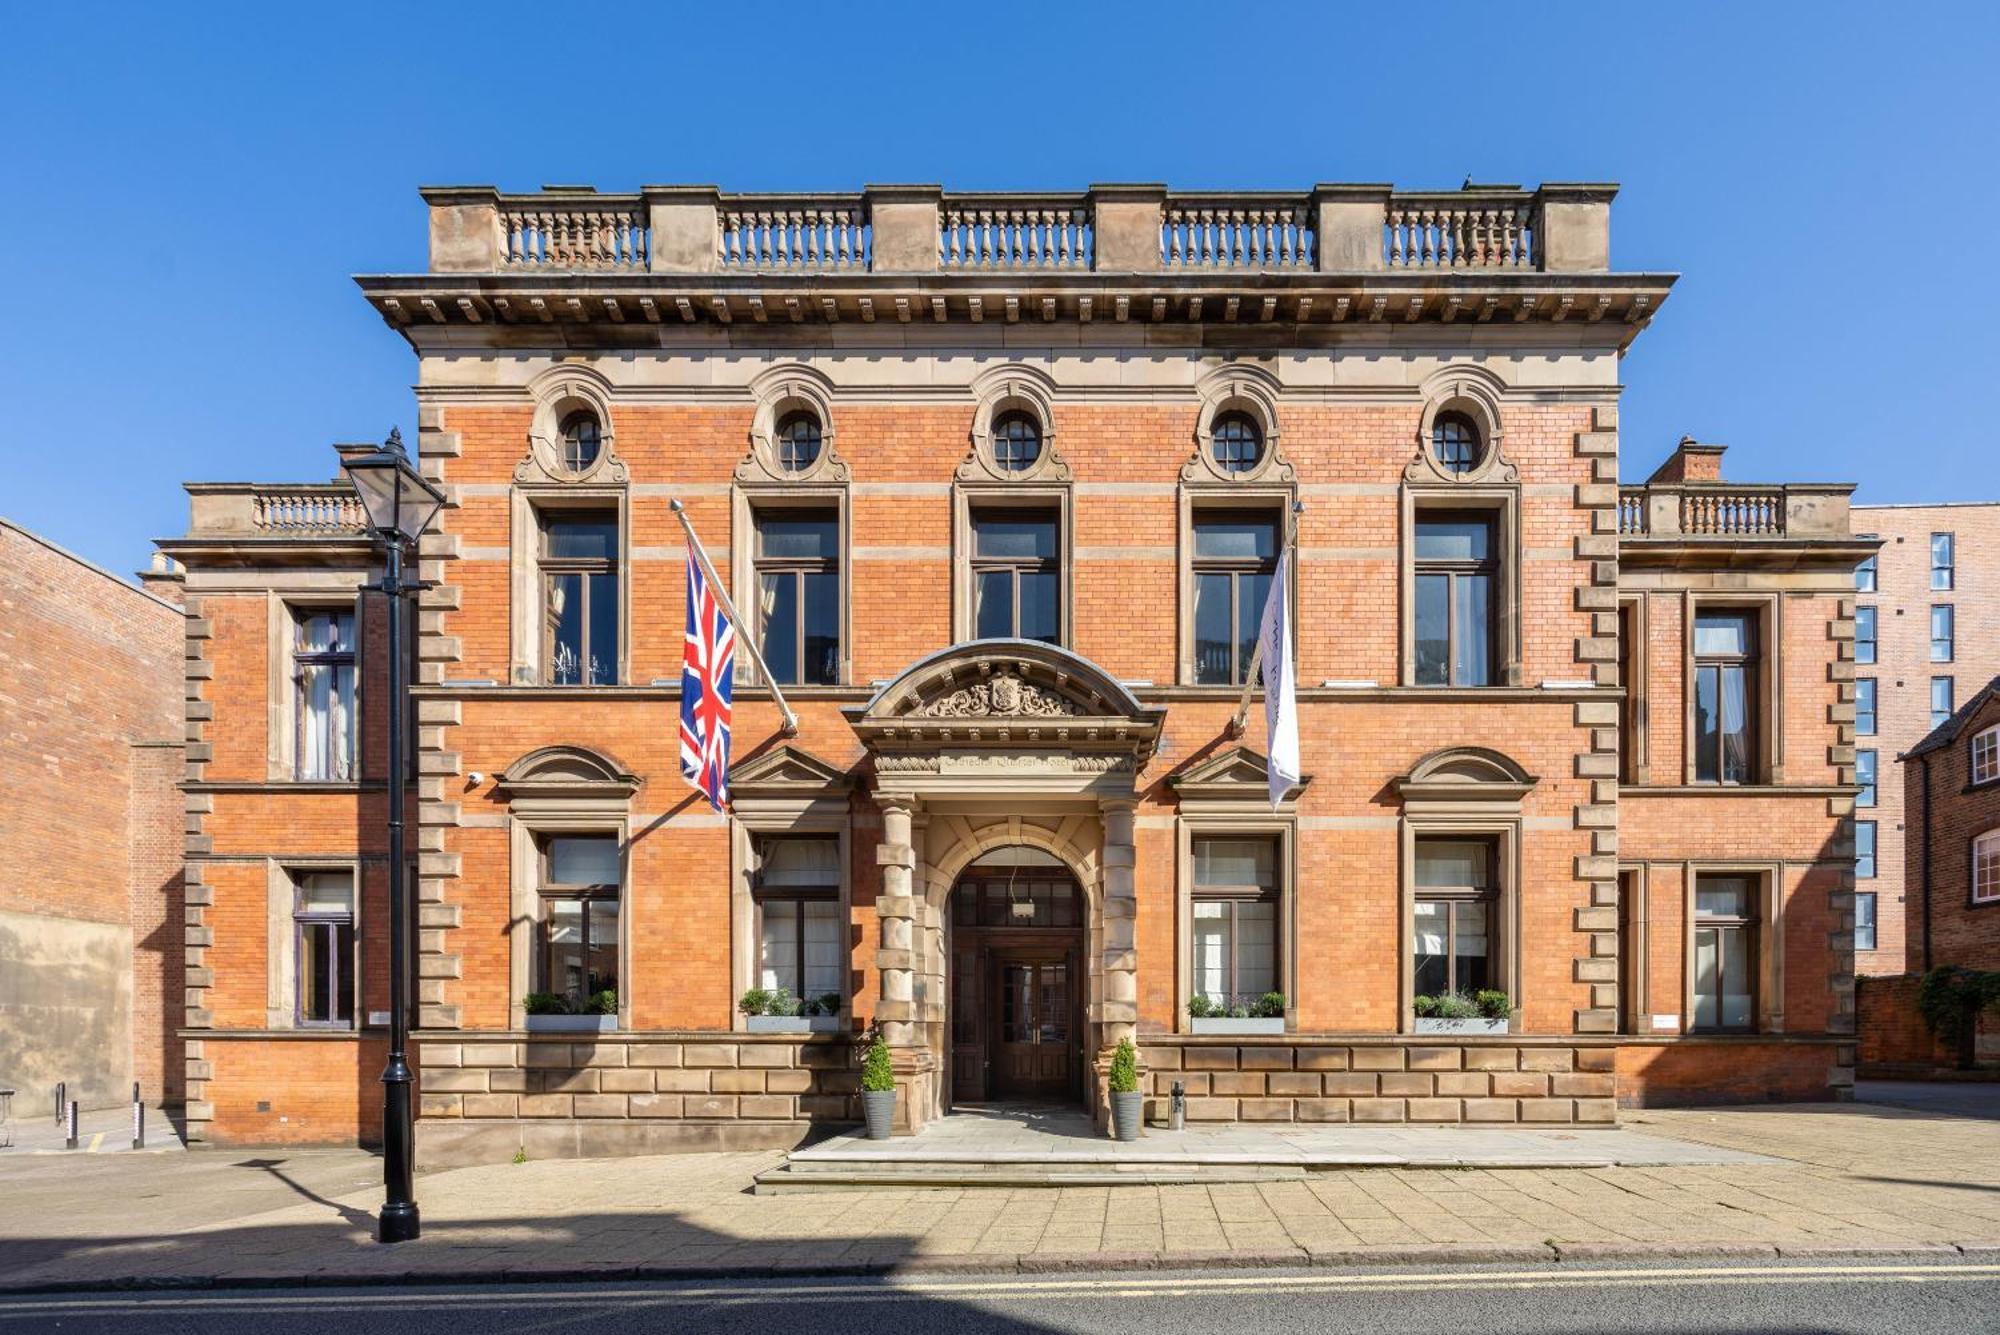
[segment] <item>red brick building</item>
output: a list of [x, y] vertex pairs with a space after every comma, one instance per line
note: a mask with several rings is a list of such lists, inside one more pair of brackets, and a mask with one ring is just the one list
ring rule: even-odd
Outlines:
[[149, 1102], [179, 1103], [183, 1068], [180, 1046], [182, 837], [178, 785], [182, 768], [182, 620], [172, 571], [154, 572], [147, 592], [4, 520], [0, 520], [0, 793], [0, 841], [19, 855], [17, 872], [0, 885], [0, 1088], [15, 1088], [22, 1109], [43, 1109], [57, 1081], [86, 1109], [128, 1100], [135, 1080]]
[[[809, 1122], [856, 1116], [850, 1035], [878, 1024], [893, 1047], [906, 1126], [970, 1101], [1048, 1097], [1097, 1104], [1109, 1048], [1136, 1035], [1155, 1097], [1182, 1081], [1200, 1119], [1609, 1123], [1619, 1101], [1823, 1096], [1851, 1078], [1852, 1039], [1853, 566], [1847, 487], [1722, 484], [1715, 451], [1686, 446], [1645, 488], [1618, 488], [1618, 368], [1672, 279], [1610, 270], [1608, 185], [1412, 194], [1367, 185], [1231, 198], [1119, 185], [1070, 196], [964, 196], [916, 186], [819, 197], [431, 190], [431, 272], [360, 279], [365, 297], [419, 354], [420, 457], [448, 503], [422, 545], [416, 681], [419, 1139], [434, 1160], [791, 1142]], [[190, 535], [162, 545], [186, 565], [199, 729], [190, 753], [189, 1126], [212, 1140], [370, 1135], [385, 985], [377, 779], [370, 768], [368, 553], [339, 487], [197, 487]], [[681, 501], [799, 717], [790, 734], [747, 653], [738, 654], [731, 805], [718, 814], [680, 779], [677, 740], [687, 544], [670, 502]], [[1266, 589], [1289, 537], [1304, 779], [1272, 805], [1260, 717], [1230, 729]], [[819, 1015], [746, 1015], [742, 1001], [780, 987]], [[1439, 1015], [1483, 993], [1479, 1019]]]

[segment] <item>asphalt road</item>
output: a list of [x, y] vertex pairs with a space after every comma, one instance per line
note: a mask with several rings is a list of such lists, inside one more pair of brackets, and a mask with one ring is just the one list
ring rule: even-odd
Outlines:
[[895, 1335], [1004, 1330], [1118, 1332], [1312, 1332], [1316, 1335], [1431, 1331], [1597, 1335], [1818, 1335], [1823, 1332], [1892, 1332], [1897, 1335], [1989, 1335], [2000, 1330], [2000, 1263], [1896, 1261], [1739, 1265], [1692, 1261], [1678, 1265], [1490, 1267], [1296, 1272], [1118, 1273], [1000, 1277], [370, 1289], [313, 1289], [0, 1297], [0, 1335], [24, 1331], [311, 1335], [390, 1330], [442, 1335], [613, 1335], [620, 1332], [888, 1332]]

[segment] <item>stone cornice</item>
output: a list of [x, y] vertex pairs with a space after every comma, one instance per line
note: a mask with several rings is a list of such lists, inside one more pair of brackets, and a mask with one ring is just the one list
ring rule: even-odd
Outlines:
[[419, 350], [435, 345], [619, 347], [661, 346], [729, 331], [732, 338], [783, 341], [791, 326], [896, 325], [909, 340], [924, 326], [964, 328], [981, 324], [1083, 328], [1085, 341], [1120, 342], [1119, 325], [1198, 329], [1204, 343], [1280, 346], [1417, 325], [1482, 327], [1490, 338], [1515, 325], [1569, 325], [1577, 340], [1624, 349], [1659, 309], [1676, 279], [1672, 274], [1552, 273], [1523, 270], [1440, 270], [1362, 274], [1182, 271], [1127, 274], [1030, 270], [1005, 272], [660, 274], [638, 272], [468, 273], [357, 276], [356, 281], [372, 306]]

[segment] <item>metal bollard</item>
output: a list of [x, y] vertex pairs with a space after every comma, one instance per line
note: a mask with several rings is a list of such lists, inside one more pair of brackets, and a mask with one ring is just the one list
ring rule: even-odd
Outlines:
[[135, 1082], [133, 1088], [132, 1112], [133, 1118], [132, 1150], [140, 1150], [144, 1148], [145, 1132], [145, 1107], [141, 1099], [139, 1084]]
[[1170, 1130], [1177, 1131], [1184, 1130], [1186, 1110], [1184, 1081], [1174, 1080], [1171, 1086], [1170, 1116], [1169, 1121]]
[[54, 1102], [54, 1124], [60, 1128], [64, 1123], [67, 1105], [66, 1081], [58, 1081], [55, 1087]]
[[66, 1148], [72, 1150], [79, 1149], [79, 1104], [75, 1101], [70, 1101], [67, 1106], [67, 1139]]

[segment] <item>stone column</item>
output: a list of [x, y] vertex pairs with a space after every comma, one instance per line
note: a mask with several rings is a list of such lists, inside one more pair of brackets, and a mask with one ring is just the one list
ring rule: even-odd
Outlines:
[[883, 836], [876, 853], [882, 881], [876, 901], [880, 930], [877, 964], [881, 982], [881, 995], [875, 1012], [887, 1041], [894, 1047], [908, 1046], [914, 1039], [913, 983], [914, 979], [916, 901], [914, 882], [915, 860], [912, 830], [913, 805], [908, 799], [882, 798]]
[[1104, 1047], [1114, 1047], [1123, 1038], [1136, 1036], [1137, 1006], [1136, 964], [1135, 799], [1123, 798], [1102, 800], [1103, 848], [1102, 926], [1103, 930], [1102, 993], [1098, 1009]]

